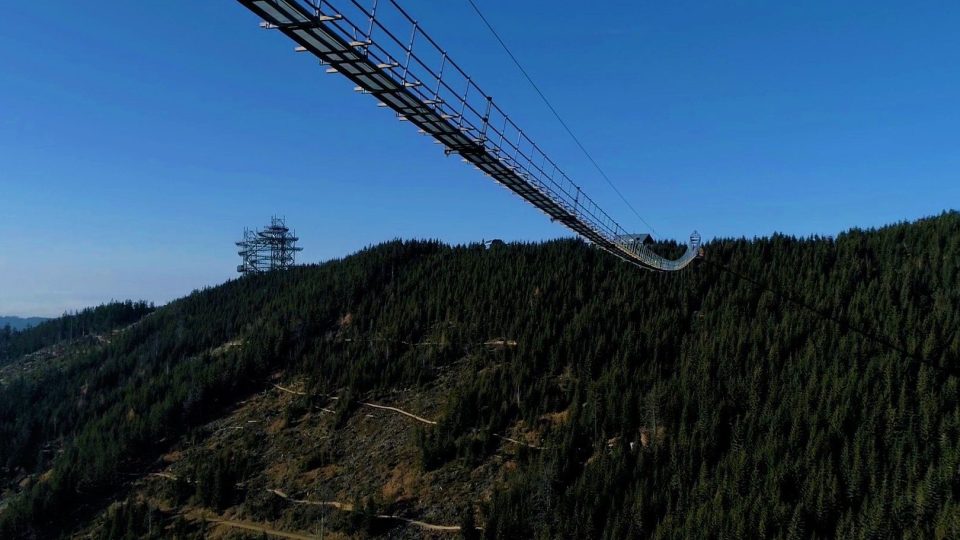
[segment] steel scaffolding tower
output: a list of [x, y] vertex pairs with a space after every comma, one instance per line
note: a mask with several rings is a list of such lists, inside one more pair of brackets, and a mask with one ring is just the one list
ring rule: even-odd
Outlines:
[[654, 253], [648, 244], [639, 242], [588, 197], [473, 81], [395, 0], [339, 0], [336, 7], [326, 0], [237, 0], [263, 19], [262, 28], [279, 30], [298, 44], [295, 51], [312, 53], [330, 73], [339, 73], [357, 85], [353, 90], [376, 97], [380, 106], [392, 109], [400, 120], [409, 121], [444, 147], [447, 155], [456, 154], [557, 221], [614, 255], [646, 269], [665, 271], [681, 270], [699, 255], [701, 239], [696, 232], [692, 233], [685, 253], [675, 260], [668, 260]]
[[243, 239], [235, 244], [240, 248], [238, 252], [242, 259], [242, 263], [237, 267], [237, 271], [243, 274], [265, 272], [278, 269], [286, 269], [292, 267], [295, 261], [295, 253], [303, 249], [295, 245], [299, 238], [287, 228], [284, 218], [273, 217], [269, 226], [259, 231], [245, 229]]

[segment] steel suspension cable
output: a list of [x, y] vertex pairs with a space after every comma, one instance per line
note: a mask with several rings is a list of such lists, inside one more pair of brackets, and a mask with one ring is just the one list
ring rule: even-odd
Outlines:
[[639, 220], [650, 229], [652, 233], [658, 234], [654, 227], [647, 222], [626, 198], [599, 164], [589, 152], [562, 117], [504, 41], [478, 7], [474, 0], [467, 0], [473, 9], [529, 83], [562, 126], [580, 149], [622, 201], [626, 204]]

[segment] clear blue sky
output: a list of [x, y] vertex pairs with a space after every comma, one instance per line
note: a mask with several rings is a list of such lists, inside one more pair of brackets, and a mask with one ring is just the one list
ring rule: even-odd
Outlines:
[[[302, 237], [302, 261], [326, 260], [390, 238], [436, 238], [455, 243], [486, 239], [540, 240], [569, 234], [525, 203], [395, 119], [343, 79], [327, 74], [280, 34], [259, 30], [255, 16], [232, 0], [103, 1], [99, 2], [14, 2], [7, 6], [0, 41], [0, 314], [52, 315], [115, 298], [139, 298], [162, 302], [235, 276], [235, 246], [244, 226], [261, 226], [273, 214], [284, 215]], [[682, 239], [695, 228], [706, 236], [835, 233], [853, 226], [873, 226], [937, 213], [960, 202], [960, 2], [530, 1], [484, 0], [480, 5], [544, 90], [620, 188], [662, 236]], [[577, 150], [463, 0], [409, 0], [404, 3], [430, 34], [590, 193], [628, 228], [644, 229]]]

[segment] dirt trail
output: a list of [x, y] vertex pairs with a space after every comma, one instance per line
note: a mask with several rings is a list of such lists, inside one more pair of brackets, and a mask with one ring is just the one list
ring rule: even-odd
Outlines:
[[302, 533], [278, 530], [271, 527], [253, 522], [223, 519], [210, 516], [203, 512], [191, 512], [184, 514], [187, 519], [195, 521], [204, 521], [218, 526], [222, 526], [263, 533], [277, 537], [298, 540], [314, 540], [318, 537]]
[[[400, 521], [410, 525], [416, 526], [426, 530], [452, 532], [459, 532], [462, 527], [451, 525], [440, 525], [421, 521], [394, 515], [378, 514], [374, 516], [379, 519]], [[353, 505], [349, 503], [343, 503], [336, 501], [313, 501], [291, 498], [282, 491], [278, 489], [267, 489], [267, 491], [284, 499], [292, 503], [319, 506], [329, 506], [344, 511], [353, 511]]]
[[[379, 409], [392, 411], [406, 416], [429, 425], [436, 425], [437, 421], [429, 420], [395, 407], [374, 404], [367, 402], [357, 402], [361, 405]], [[528, 443], [515, 439], [498, 434], [494, 434], [496, 437], [509, 442], [536, 450], [543, 450], [544, 447]]]
[[[437, 425], [436, 421], [430, 420], [395, 407], [387, 406], [366, 402], [356, 402], [360, 405], [373, 408], [392, 411], [406, 416], [429, 425]], [[296, 395], [307, 395], [307, 393], [290, 389], [273, 383], [273, 387], [284, 392]], [[325, 412], [334, 412], [327, 409], [320, 408]], [[332, 397], [329, 399], [334, 400], [339, 399], [336, 397]]]
[[[425, 424], [430, 425], [436, 425], [437, 421], [430, 420], [395, 407], [382, 405], [366, 402], [357, 402], [359, 405], [384, 410], [395, 412], [408, 417]], [[544, 450], [544, 447], [528, 443], [498, 434], [493, 435], [499, 438], [515, 444], [520, 445], [536, 450]], [[297, 395], [306, 395], [306, 393], [289, 389], [273, 383], [274, 387], [285, 392]], [[334, 413], [331, 409], [320, 408], [323, 412]], [[333, 397], [329, 399], [337, 399], [339, 398]]]
[[451, 532], [460, 532], [461, 526], [441, 525], [433, 524], [402, 517], [389, 515], [378, 515], [375, 517], [382, 519], [387, 519], [398, 520], [421, 528], [427, 530]]
[[283, 387], [279, 385], [273, 383], [273, 387], [285, 392], [296, 395], [308, 395], [304, 392], [298, 391]]
[[298, 533], [277, 530], [264, 526], [253, 523], [243, 522], [230, 520], [208, 519], [207, 521], [216, 525], [242, 529], [251, 531], [260, 532], [273, 536], [298, 540], [316, 540], [317, 537]]
[[438, 423], [435, 421], [429, 420], [419, 416], [413, 414], [395, 407], [379, 405], [371, 403], [365, 402], [359, 402], [359, 404], [364, 406], [396, 412], [426, 424], [432, 425], [436, 425]]
[[348, 511], [353, 511], [353, 505], [349, 503], [343, 503], [335, 501], [314, 501], [299, 499], [295, 499], [290, 497], [284, 492], [278, 489], [269, 489], [268, 487], [267, 491], [293, 503], [320, 506], [327, 506], [335, 508], [339, 510]]
[[543, 447], [524, 442], [511, 438], [497, 434], [493, 435], [501, 439], [515, 444], [524, 446], [532, 449], [539, 450], [543, 450]]

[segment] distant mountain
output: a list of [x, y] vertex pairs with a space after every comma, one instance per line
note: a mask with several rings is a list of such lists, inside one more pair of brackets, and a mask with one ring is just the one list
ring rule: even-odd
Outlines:
[[23, 330], [37, 325], [49, 319], [42, 317], [30, 317], [6, 316], [0, 316], [0, 329], [8, 325], [15, 330]]

